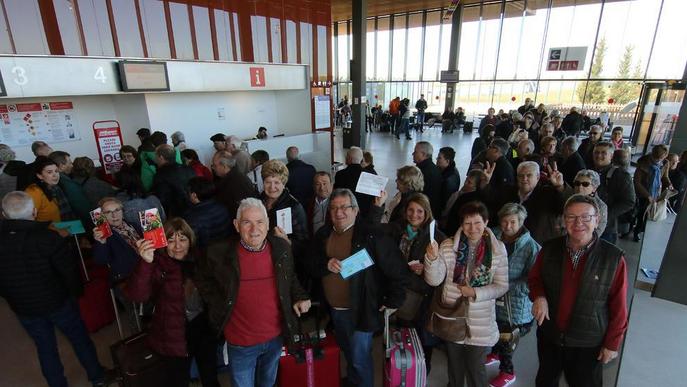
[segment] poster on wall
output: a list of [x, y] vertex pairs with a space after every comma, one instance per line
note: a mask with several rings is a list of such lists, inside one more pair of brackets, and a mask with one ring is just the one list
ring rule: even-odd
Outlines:
[[323, 129], [331, 127], [330, 108], [330, 96], [324, 95], [314, 96], [315, 124], [315, 129]]
[[80, 140], [80, 135], [74, 109], [73, 103], [69, 101], [61, 101], [59, 102], [43, 102], [8, 104], [0, 104], [0, 142], [12, 146], [28, 146], [35, 141], [44, 141], [49, 144]]
[[123, 163], [119, 151], [123, 144], [120, 126], [117, 121], [112, 120], [110, 121], [97, 121], [93, 123], [93, 129], [101, 164], [108, 175], [112, 175], [119, 171]]

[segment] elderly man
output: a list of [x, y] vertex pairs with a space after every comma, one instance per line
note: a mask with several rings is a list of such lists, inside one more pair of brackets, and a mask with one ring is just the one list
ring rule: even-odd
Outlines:
[[[594, 163], [594, 168], [599, 174], [601, 181], [597, 193], [600, 197], [608, 206], [608, 222], [604, 233], [599, 237], [612, 243], [616, 243], [618, 237], [617, 224], [617, 220], [619, 216], [634, 208], [636, 198], [634, 186], [632, 178], [629, 173], [625, 169], [614, 166], [611, 163], [614, 150], [613, 144], [604, 141], [596, 144], [593, 151]], [[593, 126], [590, 133], [596, 130]]]
[[234, 135], [230, 135], [226, 137], [226, 150], [230, 151], [231, 152], [235, 151], [243, 149], [242, 148], [243, 142], [238, 136]]
[[199, 261], [195, 282], [201, 296], [208, 306], [208, 313], [211, 326], [227, 340], [228, 346], [228, 357], [232, 386], [248, 386], [271, 387], [275, 384], [279, 360], [283, 343], [292, 344], [293, 335], [299, 331], [296, 317], [308, 311], [311, 305], [308, 295], [302, 288], [294, 272], [294, 263], [289, 242], [268, 233], [269, 222], [265, 208], [259, 199], [248, 198], [241, 201], [233, 224], [241, 237], [213, 242], [208, 248], [206, 256]]
[[182, 216], [188, 208], [190, 204], [186, 191], [186, 187], [189, 180], [196, 176], [194, 170], [190, 167], [176, 163], [176, 158], [177, 152], [173, 146], [166, 144], [158, 145], [155, 151], [156, 158], [157, 170], [153, 179], [153, 190], [163, 206], [168, 217]]
[[313, 179], [317, 170], [313, 166], [299, 159], [299, 149], [295, 146], [289, 146], [286, 152], [287, 163], [286, 165], [289, 171], [289, 177], [286, 185], [290, 192], [301, 204], [305, 206], [313, 196]]
[[0, 264], [0, 295], [5, 298], [28, 334], [33, 340], [37, 350], [42, 373], [48, 385], [64, 387], [68, 385], [58, 351], [55, 330], [56, 326], [67, 338], [94, 386], [105, 386], [104, 370], [97, 357], [97, 352], [82, 320], [76, 300], [82, 292], [81, 280], [78, 275], [79, 271], [75, 259], [67, 241], [48, 228], [48, 223], [35, 222], [36, 209], [30, 195], [20, 191], [12, 191], [2, 199], [2, 211], [5, 219], [0, 222]]
[[230, 217], [233, 220], [240, 202], [244, 199], [250, 197], [257, 198], [258, 194], [252, 182], [246, 175], [241, 173], [235, 168], [236, 162], [229, 151], [223, 150], [215, 153], [212, 162], [212, 168], [215, 174], [219, 179], [216, 185], [216, 200], [221, 203], [228, 209]]
[[[329, 214], [332, 223], [325, 224], [315, 235], [313, 245], [312, 272], [317, 277], [321, 277], [325, 296], [332, 309], [331, 314], [337, 340], [347, 360], [349, 380], [355, 385], [366, 387], [372, 387], [374, 382], [374, 368], [372, 356], [372, 340], [374, 332], [382, 328], [382, 309], [387, 308], [398, 308], [405, 299], [404, 283], [408, 269], [402, 259], [396, 243], [382, 230], [356, 219], [359, 209], [355, 196], [349, 189], [335, 189], [329, 199]], [[374, 264], [344, 280], [341, 274], [342, 261], [356, 253], [368, 254]]]
[[358, 147], [351, 147], [346, 154], [346, 168], [337, 172], [335, 176], [334, 185], [334, 189], [342, 188], [346, 188], [354, 192], [359, 205], [360, 212], [363, 217], [367, 217], [374, 198], [373, 196], [356, 192], [355, 191], [360, 175], [363, 172], [361, 164], [364, 155], [362, 149]]
[[534, 100], [533, 102], [531, 98], [527, 97], [524, 104], [517, 109], [518, 113], [522, 115], [526, 114], [529, 111], [535, 109], [534, 104]]
[[436, 214], [441, 214], [444, 203], [441, 202], [441, 194], [442, 176], [441, 169], [432, 161], [433, 155], [433, 147], [428, 141], [418, 141], [412, 154], [414, 162], [422, 173], [424, 181], [424, 187], [422, 192], [427, 196], [430, 201], [432, 212]]
[[602, 386], [602, 366], [617, 357], [627, 325], [626, 294], [627, 290], [626, 265], [622, 250], [598, 237], [594, 231], [598, 222], [598, 208], [593, 198], [582, 195], [574, 195], [565, 203], [564, 216], [567, 235], [545, 242], [528, 277], [529, 297], [534, 302], [532, 313], [539, 326], [537, 334], [539, 365], [536, 381], [538, 387], [558, 386], [561, 371], [571, 387]]
[[311, 230], [312, 235], [316, 234], [319, 229], [328, 221], [328, 200], [332, 190], [332, 186], [331, 175], [327, 172], [317, 171], [313, 179], [313, 189], [315, 193], [314, 197], [311, 199], [306, 209], [309, 225], [308, 229]]
[[579, 140], [573, 136], [569, 136], [563, 140], [560, 146], [560, 154], [563, 159], [563, 163], [559, 166], [559, 170], [563, 175], [565, 182], [572, 187], [577, 172], [586, 168], [586, 165], [581, 155], [577, 152], [579, 145]]
[[[528, 215], [524, 225], [530, 231], [533, 238], [540, 244], [553, 237], [561, 235], [560, 218], [565, 199], [573, 193], [571, 187], [565, 185], [562, 174], [558, 171], [555, 163], [548, 167], [549, 184], [540, 183], [540, 167], [536, 162], [526, 161], [518, 164], [517, 175], [517, 185], [503, 187], [493, 186], [491, 182], [494, 166], [490, 164], [485, 171], [486, 178], [489, 183], [486, 189], [490, 204], [494, 210], [489, 212], [495, 214], [503, 205], [510, 202], [520, 203], [526, 208]], [[493, 218], [494, 223], [498, 222], [498, 218]]]

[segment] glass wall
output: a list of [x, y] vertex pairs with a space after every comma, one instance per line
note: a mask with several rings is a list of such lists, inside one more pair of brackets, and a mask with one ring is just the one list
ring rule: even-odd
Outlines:
[[[584, 107], [593, 116], [603, 111], [619, 115], [634, 111], [643, 80], [682, 79], [687, 60], [687, 29], [681, 27], [681, 18], [687, 11], [687, 0], [624, 0], [614, 1], [588, 0], [582, 1], [560, 0], [507, 0], [466, 5], [463, 11], [458, 66], [461, 81], [457, 87], [458, 100], [455, 107], [462, 106], [471, 114], [484, 113], [489, 106], [506, 109], [518, 108], [527, 96], [548, 105], [549, 109], [567, 110], [572, 106]], [[441, 70], [447, 70], [450, 49], [451, 21], [442, 19], [445, 9], [431, 9], [426, 11], [380, 16], [368, 19], [368, 82], [374, 82], [376, 93], [367, 97], [385, 105], [397, 95], [414, 99], [423, 91], [433, 112], [443, 112], [444, 85], [437, 83]], [[350, 41], [345, 22], [333, 23], [339, 32], [334, 62], [347, 64], [351, 54], [342, 60]], [[333, 78], [344, 82], [348, 80], [347, 66], [338, 65]]]

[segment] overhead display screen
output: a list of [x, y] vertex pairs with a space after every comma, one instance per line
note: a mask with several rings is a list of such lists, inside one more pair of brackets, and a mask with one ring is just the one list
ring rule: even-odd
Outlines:
[[164, 62], [121, 61], [118, 64], [122, 91], [128, 92], [163, 91], [170, 91], [166, 63]]

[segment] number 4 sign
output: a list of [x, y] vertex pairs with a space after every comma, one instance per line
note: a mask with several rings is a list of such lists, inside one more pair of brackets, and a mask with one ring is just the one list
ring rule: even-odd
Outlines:
[[260, 67], [251, 67], [249, 68], [250, 72], [250, 75], [251, 87], [265, 87], [265, 77], [264, 68]]

